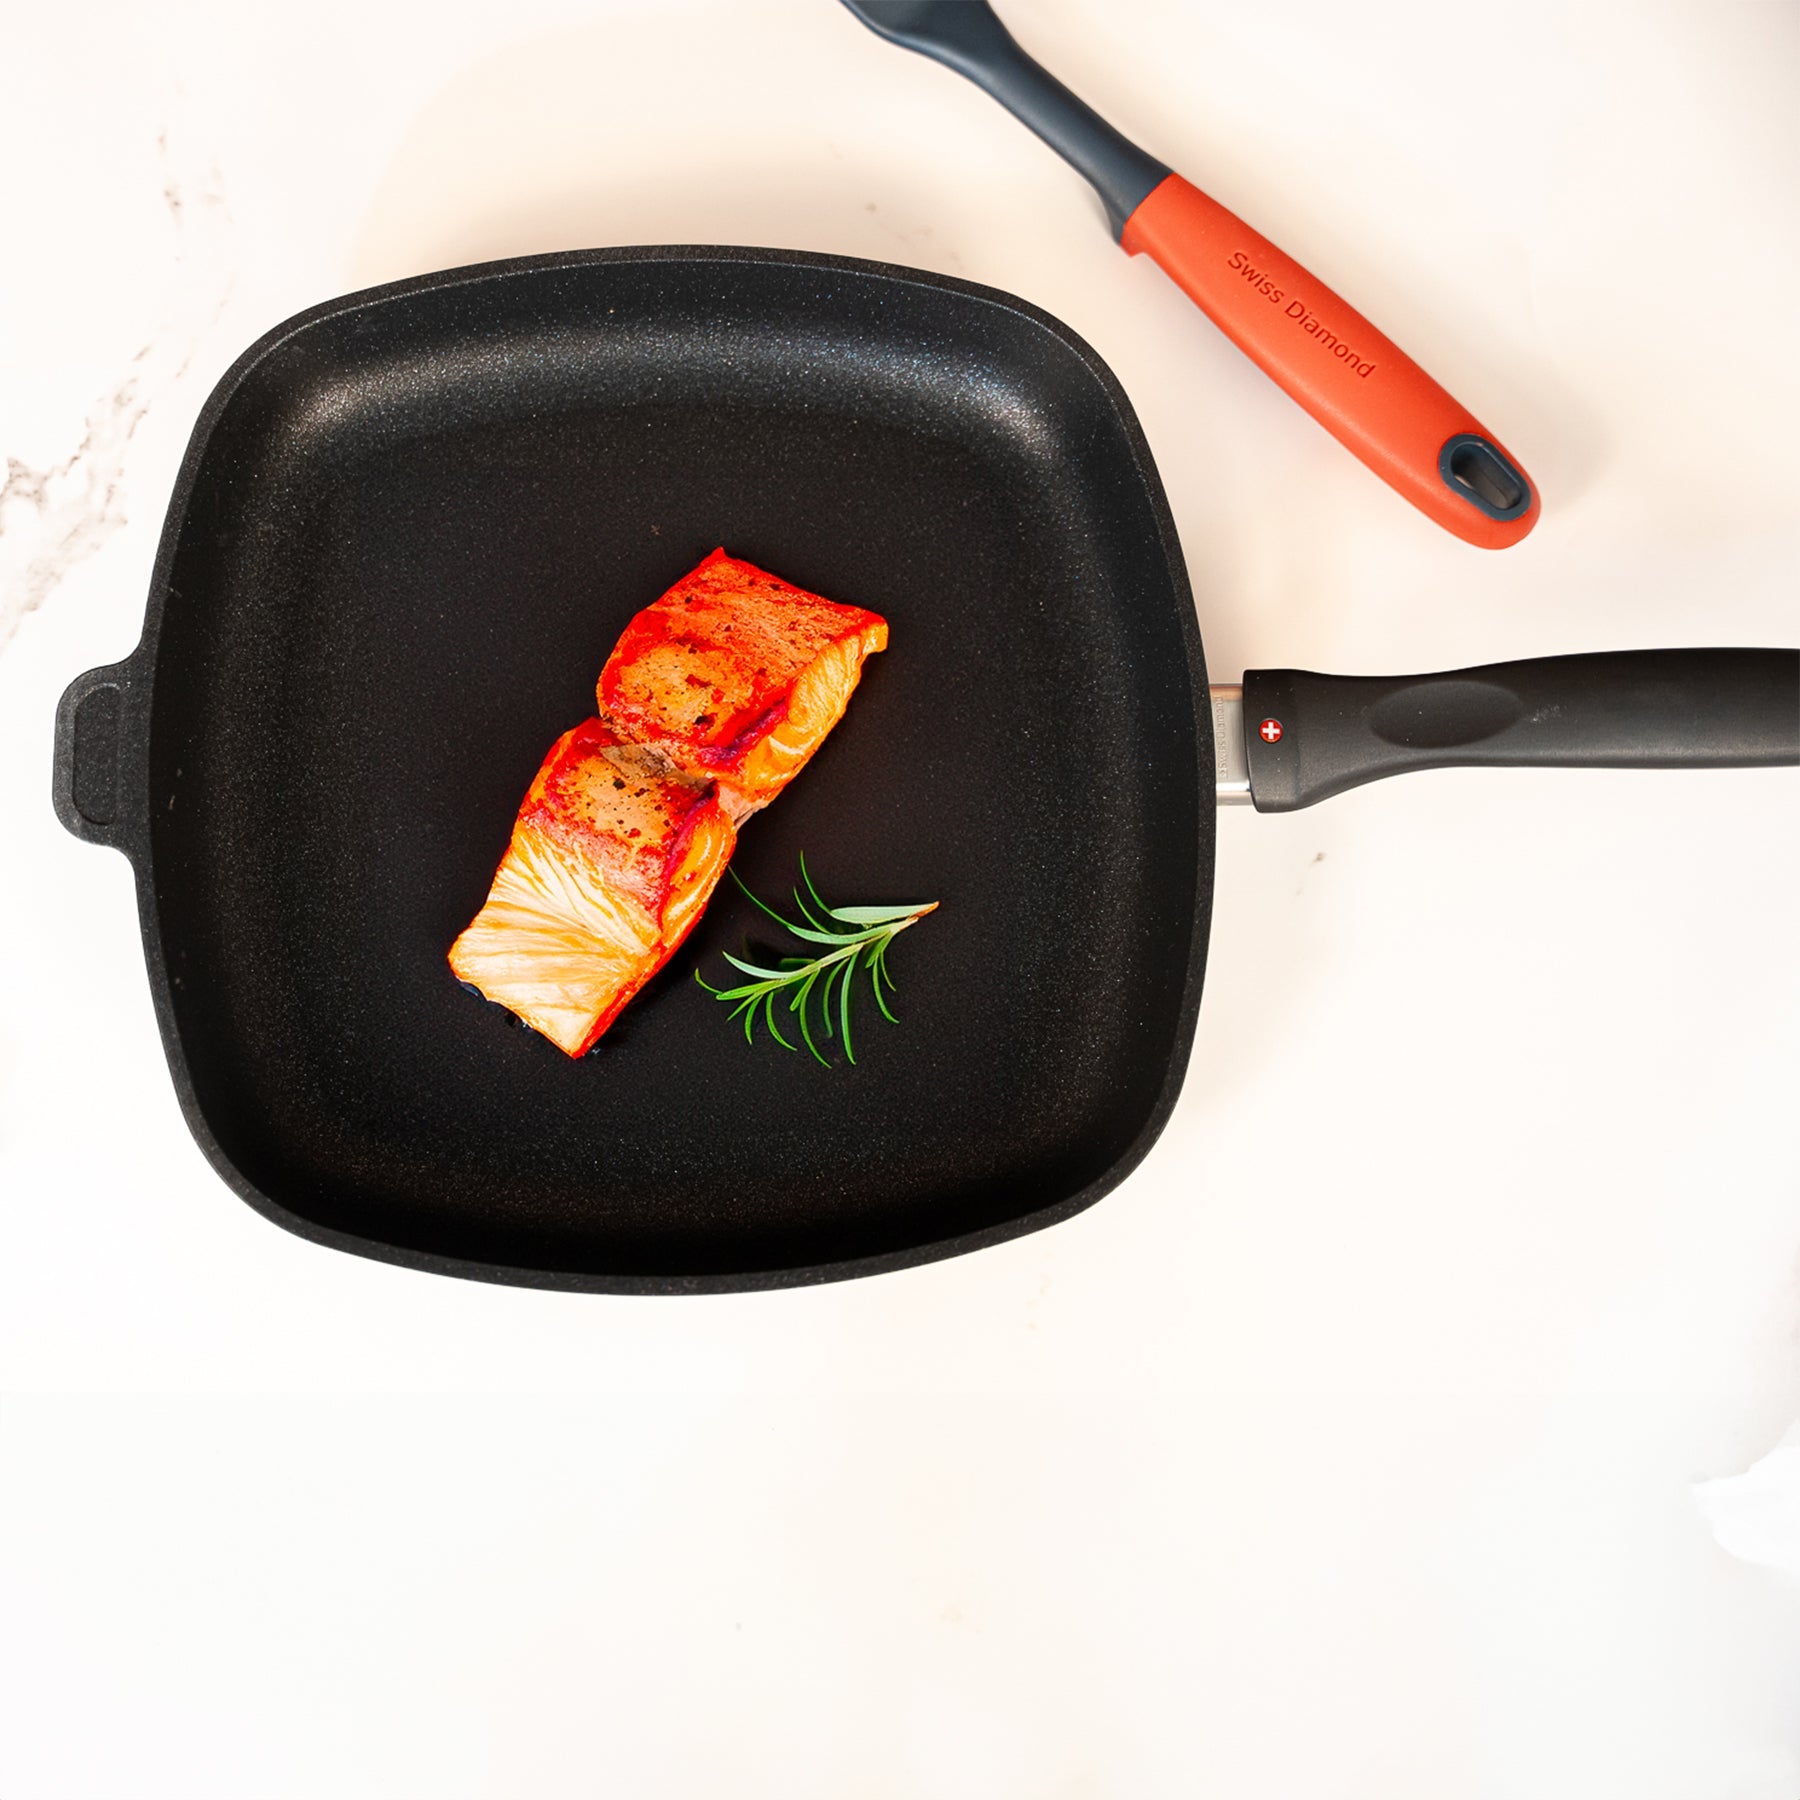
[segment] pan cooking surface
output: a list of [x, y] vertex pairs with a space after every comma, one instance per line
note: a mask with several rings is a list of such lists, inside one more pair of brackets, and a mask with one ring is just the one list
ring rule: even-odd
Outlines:
[[[1110, 374], [1060, 326], [1005, 296], [905, 271], [785, 253], [629, 251], [538, 259], [437, 276], [332, 304], [271, 335], [228, 377], [197, 434], [166, 535], [146, 647], [155, 653], [140, 872], [170, 1054], [195, 1128], [240, 1193], [308, 1236], [453, 1272], [597, 1288], [746, 1287], [896, 1265], [1047, 1223], [1099, 1197], [1149, 1148], [1179, 1085], [1198, 999], [1213, 854], [1205, 680], [1180, 558], [1150, 459]], [[592, 711], [595, 675], [628, 618], [718, 543], [812, 590], [886, 614], [893, 636], [814, 763], [744, 834], [735, 867], [760, 894], [781, 899], [802, 851], [831, 902], [942, 901], [893, 951], [898, 1028], [859, 1006], [858, 1065], [827, 1069], [740, 1033], [693, 977], [725, 973], [718, 951], [772, 941], [729, 883], [673, 962], [579, 1064], [455, 983], [443, 955], [483, 899], [520, 797], [551, 740]]]

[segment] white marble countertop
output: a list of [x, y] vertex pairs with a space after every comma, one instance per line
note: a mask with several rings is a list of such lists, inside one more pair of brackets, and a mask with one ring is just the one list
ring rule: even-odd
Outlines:
[[[1800, 1604], [1793, 1586], [1723, 1547], [1695, 1491], [1764, 1457], [1799, 1408], [1800, 779], [1790, 774], [1453, 773], [1377, 784], [1303, 814], [1222, 818], [1212, 966], [1190, 1078], [1167, 1135], [1129, 1183], [1072, 1223], [965, 1260], [836, 1288], [691, 1302], [614, 1300], [462, 1285], [333, 1254], [273, 1230], [220, 1185], [185, 1132], [157, 1045], [124, 860], [65, 837], [48, 806], [51, 711], [63, 684], [135, 642], [163, 502], [201, 400], [241, 347], [292, 311], [343, 290], [456, 263], [577, 245], [758, 242], [904, 261], [1014, 290], [1070, 322], [1113, 366], [1137, 405], [1180, 523], [1215, 679], [1261, 664], [1389, 673], [1600, 647], [1800, 641], [1799, 27], [1782, 5], [1457, 8], [1007, 0], [1018, 36], [1114, 120], [1334, 282], [1505, 437], [1542, 484], [1545, 521], [1519, 549], [1478, 554], [1417, 519], [1237, 356], [1150, 265], [1120, 257], [1080, 181], [963, 82], [879, 43], [827, 0], [439, 0], [281, 8], [78, 3], [6, 12], [0, 98], [7, 203], [0, 221], [0, 870], [0, 1791], [34, 1800], [678, 1795], [1295, 1800], [1791, 1800], [1800, 1789]], [[1776, 1532], [1792, 1494], [1768, 1475], [1745, 1501]]]

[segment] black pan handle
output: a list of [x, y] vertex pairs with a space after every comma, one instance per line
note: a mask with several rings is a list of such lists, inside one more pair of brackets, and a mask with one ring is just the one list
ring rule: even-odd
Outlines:
[[123, 849], [126, 817], [125, 773], [134, 722], [134, 703], [143, 683], [136, 656], [121, 663], [93, 669], [75, 678], [63, 695], [57, 708], [53, 770], [53, 800], [59, 820], [78, 839]]
[[1258, 811], [1291, 811], [1376, 779], [1411, 770], [1453, 766], [1732, 767], [1800, 764], [1800, 650], [1710, 648], [1602, 653], [1527, 660], [1412, 677], [1347, 677], [1292, 670], [1250, 670], [1243, 678], [1244, 730], [1252, 799]]

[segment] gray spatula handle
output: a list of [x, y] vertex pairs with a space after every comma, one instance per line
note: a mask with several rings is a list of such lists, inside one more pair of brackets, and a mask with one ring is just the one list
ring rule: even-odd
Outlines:
[[1346, 677], [1295, 670], [1249, 670], [1243, 679], [1243, 725], [1251, 798], [1260, 811], [1292, 811], [1367, 782], [1409, 770], [1474, 765], [1667, 768], [1800, 764], [1800, 650], [1714, 648], [1604, 653], [1528, 660], [1412, 677]]
[[845, 0], [845, 4], [877, 34], [945, 64], [981, 87], [1081, 173], [1099, 193], [1115, 239], [1144, 198], [1172, 172], [1125, 137], [1033, 59], [1018, 44], [985, 0]]

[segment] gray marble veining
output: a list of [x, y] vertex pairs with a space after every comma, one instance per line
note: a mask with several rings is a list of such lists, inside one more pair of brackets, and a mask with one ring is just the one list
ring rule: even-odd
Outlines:
[[186, 172], [165, 128], [157, 134], [158, 176], [176, 240], [160, 316], [120, 377], [89, 406], [74, 448], [58, 461], [38, 466], [7, 453], [0, 488], [0, 651], [4, 651], [26, 617], [43, 605], [74, 566], [96, 553], [127, 520], [127, 474], [133, 442], [150, 408], [185, 377], [203, 340], [222, 315], [234, 284], [228, 249], [232, 226], [216, 162]]

